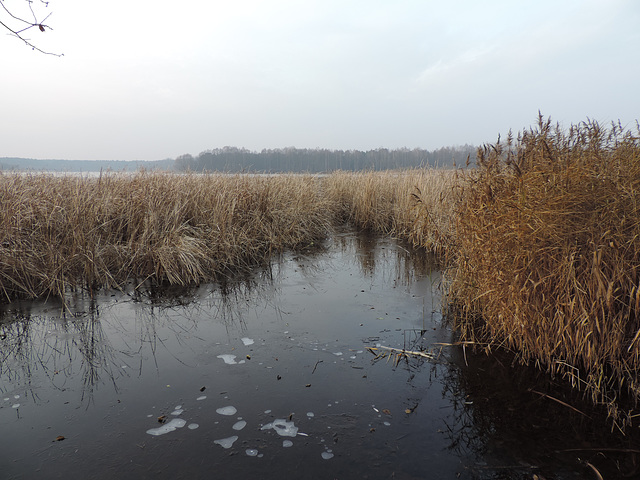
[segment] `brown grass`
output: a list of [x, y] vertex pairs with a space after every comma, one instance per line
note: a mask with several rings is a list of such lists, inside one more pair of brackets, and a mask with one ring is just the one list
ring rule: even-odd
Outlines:
[[604, 130], [596, 122], [587, 122], [564, 131], [541, 118], [538, 127], [525, 132], [515, 141], [511, 138], [480, 150], [478, 169], [466, 175], [456, 213], [455, 245], [449, 251], [452, 255], [450, 300], [457, 310], [457, 324], [464, 339], [491, 347], [503, 346], [516, 352], [522, 362], [534, 362], [556, 374], [564, 374], [578, 387], [589, 393], [595, 402], [607, 404], [613, 417], [621, 428], [631, 422], [631, 410], [621, 411], [621, 397], [632, 398], [632, 407], [640, 397], [640, 385], [637, 374], [640, 363], [640, 138], [616, 125]]
[[411, 242], [414, 246], [421, 247], [433, 252], [440, 253], [444, 251], [448, 243], [451, 232], [453, 207], [453, 186], [457, 179], [455, 170], [421, 169], [412, 169], [400, 171], [351, 173], [337, 171], [326, 180], [326, 192], [335, 203], [336, 215], [343, 221], [350, 223], [361, 229], [391, 236]]
[[141, 172], [132, 176], [109, 174], [94, 178], [37, 174], [21, 175], [0, 175], [0, 196], [2, 203], [0, 214], [0, 287], [4, 298], [62, 295], [70, 288], [118, 287], [129, 278], [181, 285], [201, 282], [264, 261], [270, 253], [309, 245], [325, 236], [332, 221], [330, 203], [321, 195], [313, 176], [286, 176], [270, 177], [178, 175]]
[[306, 248], [327, 237], [336, 223], [350, 221], [360, 227], [420, 242], [422, 232], [412, 233], [412, 223], [422, 227], [420, 211], [411, 195], [418, 192], [424, 209], [428, 188], [436, 188], [448, 174], [417, 170], [402, 173], [336, 174], [324, 179], [308, 175], [249, 176], [245, 175], [176, 175], [167, 173], [105, 174], [98, 178], [39, 174], [0, 174], [0, 291], [5, 301], [20, 297], [63, 296], [72, 289], [120, 288], [128, 279], [155, 284], [189, 285], [212, 280], [267, 261], [271, 254], [289, 249]]

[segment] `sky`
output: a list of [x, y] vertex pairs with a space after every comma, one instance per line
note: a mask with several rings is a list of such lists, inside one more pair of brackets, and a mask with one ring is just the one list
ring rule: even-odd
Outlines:
[[[159, 160], [226, 146], [244, 147], [253, 150], [288, 147], [341, 149], [412, 148], [436, 149], [445, 146], [493, 143], [511, 130], [516, 133], [535, 125], [539, 112], [566, 127], [590, 119], [606, 124], [617, 120], [632, 130], [640, 116], [640, 1], [636, 0], [285, 0], [50, 0], [48, 6], [33, 3], [38, 20], [51, 13], [45, 23], [53, 29], [24, 33], [38, 48], [65, 56], [44, 55], [0, 30], [0, 157], [90, 160]], [[25, 13], [26, 0], [2, 0], [14, 14]], [[8, 23], [7, 14], [0, 9], [0, 21]]]

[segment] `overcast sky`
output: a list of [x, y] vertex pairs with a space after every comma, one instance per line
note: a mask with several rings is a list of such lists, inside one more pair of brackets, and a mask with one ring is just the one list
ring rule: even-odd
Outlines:
[[[26, 33], [40, 49], [64, 54], [64, 58], [42, 55], [0, 31], [0, 157], [85, 159], [156, 160], [228, 145], [256, 150], [290, 146], [304, 148], [357, 149], [415, 147], [434, 149], [443, 146], [492, 142], [512, 129], [517, 132], [534, 124], [539, 111], [566, 126], [591, 118], [607, 124], [615, 119], [633, 128], [640, 115], [640, 2], [636, 0], [438, 0], [51, 0], [44, 12], [53, 12], [46, 22], [54, 31]], [[4, 0], [4, 4], [19, 14], [25, 0]], [[0, 10], [0, 22], [8, 19]]]

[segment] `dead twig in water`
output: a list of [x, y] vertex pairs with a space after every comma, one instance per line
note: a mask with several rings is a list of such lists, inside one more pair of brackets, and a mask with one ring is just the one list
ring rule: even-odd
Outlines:
[[436, 358], [432, 353], [420, 351], [414, 351], [383, 346], [379, 346], [377, 347], [366, 347], [370, 352], [378, 357], [386, 356], [386, 353], [376, 353], [377, 350], [380, 349], [386, 350], [390, 352], [398, 354], [401, 356], [417, 356], [427, 358], [433, 360]]
[[312, 371], [312, 375], [315, 372], [318, 365], [318, 364], [323, 362], [322, 360], [318, 360], [314, 366], [313, 370]]
[[569, 408], [582, 415], [588, 418], [590, 418], [589, 416], [576, 408], [556, 398], [549, 395], [532, 389], [527, 390], [531, 392], [550, 399], [564, 406]]
[[595, 466], [588, 462], [585, 462], [586, 466], [590, 467], [594, 472], [598, 479], [599, 480], [604, 480], [602, 476]]

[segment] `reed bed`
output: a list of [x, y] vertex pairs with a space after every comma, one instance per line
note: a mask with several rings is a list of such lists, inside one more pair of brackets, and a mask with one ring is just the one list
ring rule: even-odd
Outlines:
[[314, 177], [294, 175], [272, 177], [180, 175], [140, 172], [134, 175], [108, 174], [95, 178], [38, 174], [0, 174], [0, 289], [5, 300], [21, 297], [63, 296], [70, 288], [117, 288], [130, 279], [182, 285], [203, 282], [264, 261], [271, 253], [307, 246], [325, 237], [333, 221], [330, 201], [322, 195]]
[[458, 180], [457, 171], [449, 169], [410, 169], [409, 170], [378, 172], [335, 172], [326, 179], [325, 190], [334, 203], [335, 214], [341, 221], [349, 223], [361, 229], [402, 239], [431, 252], [442, 254], [451, 242], [455, 194], [454, 186]]
[[132, 175], [109, 173], [96, 177], [41, 174], [0, 174], [0, 290], [3, 300], [64, 295], [73, 289], [121, 288], [129, 279], [140, 283], [187, 285], [210, 281], [265, 262], [275, 253], [309, 247], [328, 237], [337, 224], [349, 222], [360, 228], [393, 235], [427, 245], [423, 216], [427, 204], [432, 205], [428, 193], [432, 188], [435, 196], [442, 192], [450, 173], [412, 169], [403, 172], [379, 172], [364, 174], [337, 173], [324, 178], [307, 175], [284, 175], [270, 176], [150, 173], [142, 171]]
[[591, 121], [563, 130], [540, 118], [538, 126], [504, 142], [484, 147], [478, 153], [478, 168], [465, 174], [458, 195], [454, 241], [450, 249], [449, 298], [462, 339], [491, 349], [500, 346], [514, 351], [522, 362], [532, 362], [556, 375], [562, 375], [589, 395], [596, 404], [605, 404], [617, 425], [622, 429], [632, 423], [634, 409], [640, 396], [640, 207], [640, 135], [613, 124], [608, 130]]

